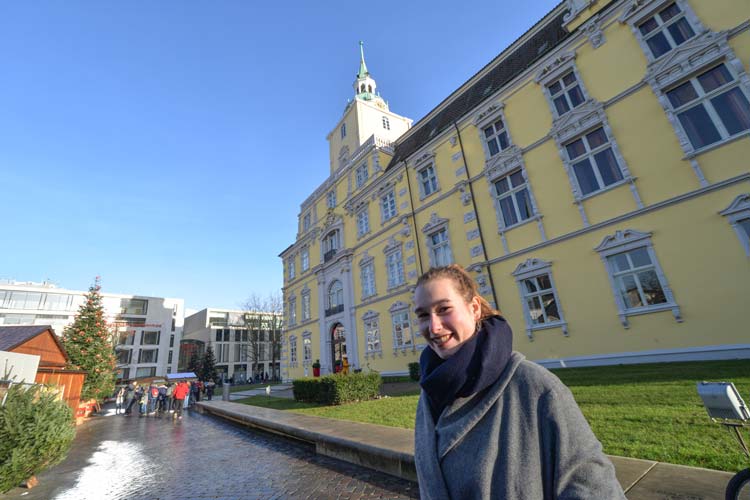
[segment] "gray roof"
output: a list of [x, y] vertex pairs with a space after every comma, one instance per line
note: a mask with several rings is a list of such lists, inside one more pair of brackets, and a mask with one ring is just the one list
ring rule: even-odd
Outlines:
[[[417, 123], [408, 138], [397, 142], [394, 156], [387, 167], [388, 169], [407, 158], [434, 137], [453, 125], [453, 123], [471, 111], [538, 60], [544, 57], [570, 35], [565, 29], [563, 23], [564, 11], [543, 26], [532, 36], [507, 56], [478, 81], [455, 97], [453, 101], [429, 120]], [[487, 65], [495, 64], [494, 60]]]
[[21, 325], [17, 326], [0, 326], [0, 351], [9, 351], [14, 348], [36, 336], [48, 330], [52, 331], [54, 336], [54, 331], [50, 325]]

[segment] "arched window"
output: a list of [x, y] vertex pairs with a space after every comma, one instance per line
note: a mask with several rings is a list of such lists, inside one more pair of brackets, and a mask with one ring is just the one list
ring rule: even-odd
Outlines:
[[329, 286], [328, 293], [328, 308], [331, 309], [335, 308], [340, 305], [343, 306], [343, 287], [340, 281], [336, 280]]
[[365, 85], [363, 84], [362, 83], [360, 90], [361, 93], [364, 93], [366, 89]]
[[372, 93], [372, 86], [368, 85], [368, 93]]

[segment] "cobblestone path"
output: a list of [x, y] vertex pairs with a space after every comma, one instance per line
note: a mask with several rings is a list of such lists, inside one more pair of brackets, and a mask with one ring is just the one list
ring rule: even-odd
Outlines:
[[63, 462], [39, 475], [39, 485], [30, 490], [16, 488], [0, 498], [18, 500], [202, 499], [306, 499], [419, 498], [417, 484], [316, 454], [311, 446], [246, 429], [212, 417], [190, 412], [181, 420], [175, 421], [170, 418], [109, 416], [99, 417], [81, 426], [68, 457]]

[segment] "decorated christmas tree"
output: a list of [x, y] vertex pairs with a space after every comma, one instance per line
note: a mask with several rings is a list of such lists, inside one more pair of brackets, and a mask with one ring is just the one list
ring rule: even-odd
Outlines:
[[200, 378], [205, 381], [216, 380], [217, 376], [215, 365], [216, 362], [214, 353], [211, 342], [209, 342], [202, 361], [202, 373], [200, 374]]
[[87, 373], [80, 397], [81, 401], [94, 399], [100, 402], [114, 392], [116, 360], [112, 343], [111, 333], [105, 320], [100, 291], [99, 276], [91, 287], [72, 324], [65, 328], [62, 339], [62, 343], [70, 359], [70, 367], [74, 369], [85, 370]]

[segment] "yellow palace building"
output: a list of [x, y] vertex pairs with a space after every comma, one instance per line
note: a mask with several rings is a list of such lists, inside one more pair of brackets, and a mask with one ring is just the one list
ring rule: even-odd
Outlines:
[[330, 134], [330, 176], [301, 204], [296, 241], [282, 252], [286, 325], [281, 363], [284, 379], [312, 375], [311, 365], [318, 359], [325, 374], [346, 357], [350, 367], [402, 375], [425, 346], [415, 327], [411, 296], [417, 277], [430, 267], [456, 262], [473, 272], [485, 297], [499, 307], [514, 329], [514, 349], [549, 367], [703, 359], [750, 358], [750, 202], [750, 7], [748, 0], [567, 0], [559, 5], [417, 123], [392, 112], [379, 94], [362, 56], [353, 99]]

